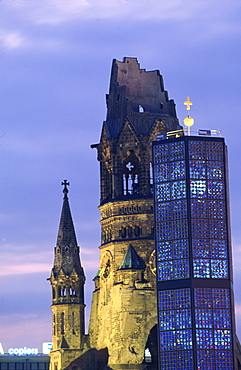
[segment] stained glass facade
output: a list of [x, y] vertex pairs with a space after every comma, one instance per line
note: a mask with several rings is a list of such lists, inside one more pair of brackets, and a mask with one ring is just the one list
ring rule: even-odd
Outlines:
[[236, 369], [233, 358], [233, 313], [229, 258], [230, 254], [225, 159], [225, 147], [224, 140], [219, 138], [182, 137], [175, 139], [167, 139], [153, 143], [153, 160], [155, 207], [155, 229], [157, 264], [157, 287], [158, 293], [160, 369], [164, 370], [185, 369], [199, 370]]

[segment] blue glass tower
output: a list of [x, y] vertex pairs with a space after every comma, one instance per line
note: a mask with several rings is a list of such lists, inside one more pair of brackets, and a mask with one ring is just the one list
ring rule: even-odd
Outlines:
[[159, 366], [161, 370], [233, 370], [237, 368], [235, 356], [235, 330], [232, 282], [232, 272], [230, 230], [226, 146], [223, 138], [216, 137], [183, 136], [153, 142], [153, 157], [155, 204], [155, 216], [157, 271], [157, 285], [159, 326]]

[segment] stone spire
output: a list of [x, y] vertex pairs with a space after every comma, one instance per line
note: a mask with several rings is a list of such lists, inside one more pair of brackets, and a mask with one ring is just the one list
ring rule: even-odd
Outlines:
[[75, 231], [70, 209], [68, 195], [67, 197], [69, 183], [66, 179], [61, 183], [64, 187], [63, 192], [64, 194], [63, 203], [60, 221], [57, 240], [57, 244], [55, 250], [55, 254], [54, 265], [53, 269], [54, 275], [58, 275], [59, 271], [63, 268], [63, 272], [67, 275], [70, 275], [74, 268], [77, 275], [84, 275], [83, 270], [81, 266], [79, 255], [79, 248], [77, 242]]

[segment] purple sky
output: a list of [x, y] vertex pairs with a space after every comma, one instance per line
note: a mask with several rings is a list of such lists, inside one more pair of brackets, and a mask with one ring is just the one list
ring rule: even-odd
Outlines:
[[42, 341], [51, 341], [51, 292], [48, 280], [53, 261], [53, 251], [56, 241], [63, 195], [60, 184], [65, 178], [71, 183], [69, 197], [83, 264], [87, 278], [85, 290], [88, 316], [93, 285], [92, 280], [98, 267], [100, 235], [98, 203], [99, 199], [99, 170], [95, 150], [90, 149], [90, 145], [99, 141], [101, 126], [106, 114], [105, 95], [108, 91], [111, 63], [113, 58], [120, 60], [125, 56], [137, 57], [142, 67], [148, 70], [159, 69], [164, 77], [165, 88], [176, 102], [178, 116], [181, 123], [186, 114], [183, 103], [189, 95], [194, 104], [190, 113], [195, 119], [195, 128], [220, 129], [229, 148], [229, 165], [233, 251], [238, 333], [241, 338], [241, 236], [240, 217], [241, 213], [240, 170], [241, 137], [240, 132], [241, 110], [241, 0], [151, 0], [147, 1], [141, 0], [0, 0], [0, 171], [0, 340], [6, 353], [9, 347], [41, 347]]

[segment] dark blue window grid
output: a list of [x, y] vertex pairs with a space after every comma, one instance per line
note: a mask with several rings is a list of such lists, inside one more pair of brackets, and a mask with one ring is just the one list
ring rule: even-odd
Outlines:
[[[188, 177], [190, 181], [186, 188], [184, 142], [171, 142], [165, 144], [165, 150], [161, 150], [161, 156], [157, 146], [153, 147], [159, 160], [155, 163], [162, 163], [159, 169], [161, 176], [155, 181], [160, 183], [162, 191], [167, 193], [164, 197], [156, 196], [156, 222], [160, 224], [157, 233], [157, 246], [158, 250], [157, 259], [161, 270], [158, 281], [169, 280], [175, 279], [175, 271], [180, 262], [180, 271], [184, 262], [189, 264], [189, 246], [182, 246], [179, 251], [176, 242], [181, 242], [181, 234], [188, 244], [188, 237], [191, 237], [194, 278], [229, 278], [228, 253], [226, 218], [225, 180], [223, 150], [223, 142], [213, 142], [198, 140], [188, 141], [189, 171]], [[190, 309], [184, 307], [179, 313], [176, 304], [176, 293], [184, 289], [165, 291], [159, 291], [159, 299], [162, 292], [165, 298], [159, 301], [160, 318], [160, 322], [164, 323], [166, 317], [166, 326], [160, 326], [160, 343], [165, 342], [164, 348], [161, 344], [161, 369], [194, 369], [192, 349], [192, 330], [195, 335], [195, 343], [197, 347], [197, 365], [199, 370], [224, 369], [233, 370], [232, 338], [231, 331], [231, 314], [229, 289], [195, 288], [194, 297], [195, 307], [193, 307], [195, 318], [192, 329], [191, 318], [189, 315]], [[187, 204], [187, 198], [189, 198], [190, 206], [191, 234], [189, 235], [186, 221], [188, 217]], [[179, 367], [181, 354], [187, 356], [186, 364]], [[162, 216], [157, 214], [161, 209], [165, 210]], [[176, 207], [171, 203], [180, 202]], [[169, 338], [171, 343], [166, 344]], [[171, 163], [175, 160], [179, 163]], [[167, 317], [171, 317], [169, 323]], [[182, 274], [178, 273], [181, 279]], [[162, 186], [166, 182], [166, 187]]]

